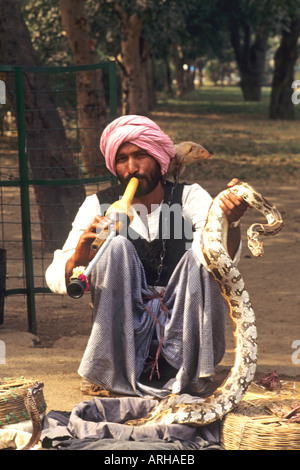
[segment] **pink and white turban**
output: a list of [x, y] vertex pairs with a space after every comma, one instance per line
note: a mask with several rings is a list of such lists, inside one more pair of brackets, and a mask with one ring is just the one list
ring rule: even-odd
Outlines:
[[159, 162], [162, 175], [166, 173], [170, 163], [170, 159], [174, 157], [176, 152], [172, 140], [160, 128], [157, 124], [147, 117], [136, 115], [129, 115], [119, 117], [108, 125], [103, 132], [100, 141], [100, 149], [106, 161], [106, 165], [110, 172], [116, 175], [115, 166], [115, 160], [118, 149], [123, 143], [128, 142], [137, 146], [145, 150]]

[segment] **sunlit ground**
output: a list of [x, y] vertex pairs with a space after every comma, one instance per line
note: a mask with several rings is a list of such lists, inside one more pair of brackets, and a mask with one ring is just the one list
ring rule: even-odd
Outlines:
[[179, 142], [183, 140], [192, 140], [200, 143], [214, 154], [209, 164], [201, 163], [201, 173], [211, 177], [228, 177], [232, 172], [232, 165], [238, 172], [238, 178], [274, 178], [282, 180], [300, 177], [300, 104], [295, 106], [295, 121], [272, 120], [268, 118], [270, 95], [270, 88], [263, 88], [261, 102], [245, 102], [239, 87], [203, 87], [187, 94], [182, 99], [168, 98], [160, 99], [158, 105], [152, 114], [152, 118], [170, 135], [174, 142]]

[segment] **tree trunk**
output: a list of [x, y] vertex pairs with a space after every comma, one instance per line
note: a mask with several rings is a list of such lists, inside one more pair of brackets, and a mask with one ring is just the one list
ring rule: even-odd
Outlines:
[[171, 69], [168, 57], [165, 54], [163, 57], [163, 61], [165, 65], [165, 90], [168, 96], [172, 97], [173, 96], [172, 83], [172, 78]]
[[[1, 32], [0, 41], [0, 53], [3, 64], [10, 65], [24, 65], [25, 118], [26, 122], [27, 153], [33, 179], [48, 179], [73, 178], [79, 176], [70, 150], [61, 119], [59, 115], [48, 83], [44, 75], [39, 74], [37, 91], [37, 75], [32, 73], [26, 73], [26, 66], [37, 66], [38, 62], [33, 48], [28, 30], [23, 20], [17, 0], [0, 0], [0, 28]], [[42, 236], [45, 250], [50, 251], [59, 247], [66, 237], [75, 214], [78, 209], [78, 205], [83, 199], [85, 194], [83, 186], [74, 188], [70, 186], [35, 186], [35, 195], [39, 210]], [[8, 99], [16, 115], [15, 86], [13, 74], [8, 72], [5, 79]]]
[[172, 59], [174, 66], [175, 70], [176, 88], [176, 95], [177, 97], [181, 97], [185, 93], [184, 78], [184, 68], [183, 70], [184, 61], [182, 52], [181, 47], [176, 45], [172, 45], [171, 49], [172, 53]]
[[127, 14], [123, 8], [118, 2], [114, 2], [114, 6], [121, 18], [120, 26], [122, 34], [121, 47], [121, 52], [117, 59], [122, 73], [122, 114], [130, 114], [147, 115], [149, 112], [149, 104], [147, 88], [148, 88], [147, 79], [147, 67], [146, 67], [148, 55], [147, 46], [145, 40], [141, 37], [142, 23], [140, 19], [136, 13], [131, 14]]
[[291, 98], [292, 94], [292, 84], [294, 80], [294, 70], [298, 55], [297, 52], [297, 45], [300, 34], [300, 15], [299, 17], [291, 21], [290, 28], [287, 30], [282, 31], [281, 43], [275, 54], [275, 67], [273, 77], [269, 115], [271, 119], [279, 119], [292, 120], [295, 118], [294, 111], [294, 105]]
[[185, 90], [188, 91], [193, 91], [195, 88], [194, 84], [195, 78], [195, 67], [193, 63], [188, 63], [188, 69], [184, 71], [184, 76]]
[[199, 82], [199, 87], [202, 87], [203, 85], [204, 73], [203, 73], [205, 65], [204, 59], [200, 58], [197, 58], [195, 64], [195, 69], [199, 72], [195, 75], [197, 75]]
[[268, 33], [267, 28], [263, 25], [259, 26], [256, 32], [253, 44], [251, 44], [251, 28], [247, 25], [243, 25], [243, 42], [241, 41], [239, 25], [235, 24], [231, 24], [230, 29], [231, 41], [234, 51], [237, 64], [241, 78], [240, 84], [245, 102], [246, 101], [260, 101], [261, 97], [261, 89], [263, 82], [266, 55], [268, 39]]
[[[91, 176], [97, 176], [107, 173], [104, 159], [100, 152], [99, 145], [99, 139], [102, 132], [107, 123], [107, 115], [103, 82], [102, 77], [102, 69], [95, 70], [83, 71], [77, 73], [77, 98], [78, 116], [81, 150], [81, 156], [86, 172]], [[60, 0], [60, 6], [62, 19], [72, 53], [75, 65], [82, 65], [95, 64], [99, 63], [99, 59], [93, 39], [91, 37], [86, 18], [85, 11], [85, 0]]]
[[149, 110], [152, 111], [155, 107], [157, 103], [156, 91], [157, 87], [156, 85], [157, 79], [156, 63], [155, 58], [153, 51], [151, 51], [149, 55], [150, 57], [150, 71], [149, 75], [146, 71], [148, 79], [148, 96]]

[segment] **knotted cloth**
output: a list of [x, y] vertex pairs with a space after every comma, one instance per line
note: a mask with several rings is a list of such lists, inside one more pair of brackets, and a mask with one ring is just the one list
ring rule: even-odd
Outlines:
[[115, 164], [115, 160], [118, 149], [123, 143], [128, 142], [137, 146], [145, 150], [153, 157], [157, 160], [160, 165], [162, 175], [166, 173], [170, 163], [170, 159], [174, 157], [176, 152], [172, 141], [169, 136], [164, 133], [156, 123], [147, 117], [136, 115], [126, 115], [116, 119], [105, 128], [100, 139], [100, 149], [106, 161], [106, 165], [110, 172], [116, 175]]

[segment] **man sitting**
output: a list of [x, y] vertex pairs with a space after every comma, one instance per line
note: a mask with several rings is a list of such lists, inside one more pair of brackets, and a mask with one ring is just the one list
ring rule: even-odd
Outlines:
[[[90, 286], [93, 305], [93, 325], [90, 337], [78, 371], [81, 376], [91, 384], [89, 392], [107, 390], [111, 393], [142, 396], [149, 395], [162, 397], [170, 393], [186, 392], [200, 394], [205, 391], [209, 378], [214, 375], [215, 366], [221, 361], [225, 350], [225, 316], [227, 309], [216, 282], [205, 266], [201, 250], [201, 235], [212, 199], [210, 195], [198, 184], [173, 183], [163, 180], [169, 165], [176, 152], [172, 140], [152, 121], [144, 116], [121, 116], [107, 126], [100, 139], [100, 147], [106, 161], [107, 168], [118, 177], [120, 184], [86, 198], [79, 210], [63, 248], [55, 252], [53, 261], [47, 270], [46, 277], [49, 288], [55, 293], [65, 293], [74, 268], [80, 266], [87, 266], [94, 255], [91, 246], [101, 228], [106, 228], [111, 222], [104, 214], [104, 209], [121, 197], [132, 176], [138, 178], [139, 184], [133, 200], [133, 219], [128, 228], [128, 232], [117, 235], [97, 263], [90, 276]], [[238, 260], [240, 248], [240, 231], [238, 222], [248, 206], [230, 191], [222, 200], [221, 207], [228, 219], [228, 251], [232, 259]], [[237, 180], [231, 180], [229, 187], [234, 185]], [[158, 384], [153, 379], [159, 379]]]

